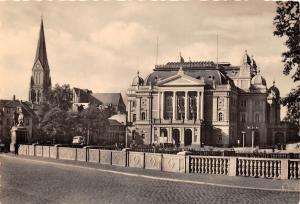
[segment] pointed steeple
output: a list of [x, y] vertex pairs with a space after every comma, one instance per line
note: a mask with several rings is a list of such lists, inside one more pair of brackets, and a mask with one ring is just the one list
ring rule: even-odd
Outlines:
[[47, 57], [46, 46], [45, 37], [44, 33], [43, 18], [41, 18], [41, 22], [40, 29], [39, 38], [37, 47], [35, 59], [34, 63], [35, 63], [39, 60], [41, 64], [44, 69], [49, 69], [48, 61]]
[[32, 75], [30, 79], [29, 97], [29, 101], [33, 103], [34, 104], [39, 104], [45, 100], [45, 93], [51, 89], [51, 87], [50, 68], [49, 68], [46, 49], [45, 35], [44, 32], [43, 19], [41, 19], [41, 22], [39, 36], [36, 53], [34, 63], [32, 69]]

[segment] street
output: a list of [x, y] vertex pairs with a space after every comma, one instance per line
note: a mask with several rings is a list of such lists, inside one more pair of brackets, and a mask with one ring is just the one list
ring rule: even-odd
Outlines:
[[0, 156], [0, 173], [1, 177], [0, 200], [1, 204], [36, 203], [121, 203], [123, 204], [130, 203], [142, 204], [147, 203], [274, 203], [299, 203], [299, 192], [287, 192], [264, 190], [259, 190], [232, 188], [208, 185], [192, 184], [163, 180], [149, 179], [150, 178], [128, 176], [121, 174], [99, 171], [97, 169], [64, 165], [59, 165], [49, 162], [32, 161], [25, 158], [17, 158]]

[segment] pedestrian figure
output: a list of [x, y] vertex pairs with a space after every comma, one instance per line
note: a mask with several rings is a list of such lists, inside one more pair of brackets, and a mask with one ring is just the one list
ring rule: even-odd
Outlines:
[[19, 146], [16, 142], [15, 147], [15, 155], [18, 155], [18, 148]]

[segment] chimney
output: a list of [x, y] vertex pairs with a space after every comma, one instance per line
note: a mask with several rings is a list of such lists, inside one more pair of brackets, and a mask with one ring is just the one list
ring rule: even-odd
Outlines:
[[13, 100], [14, 102], [16, 98], [14, 94], [13, 96]]

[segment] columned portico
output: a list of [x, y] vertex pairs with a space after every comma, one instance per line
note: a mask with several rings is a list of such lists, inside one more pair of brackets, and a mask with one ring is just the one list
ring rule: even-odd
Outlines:
[[[158, 105], [158, 114], [159, 118], [163, 120], [166, 119], [171, 119], [174, 121], [182, 120], [187, 121], [196, 119], [198, 121], [203, 119], [203, 113], [204, 95], [203, 90], [179, 91], [172, 91], [166, 90], [164, 91], [160, 91], [158, 92], [158, 96], [159, 102], [157, 103]], [[167, 115], [166, 112], [167, 111], [166, 106], [168, 106], [167, 99], [168, 96], [171, 96], [171, 104], [172, 102], [170, 109], [168, 110], [173, 112], [171, 117], [164, 117]], [[184, 118], [183, 116], [184, 113]]]
[[159, 103], [160, 102], [161, 103], [160, 110], [161, 108], [160, 113], [160, 118], [163, 119], [164, 119], [164, 107], [165, 95], [163, 91], [160, 93], [158, 94], [161, 95]]
[[185, 110], [185, 120], [188, 120], [189, 116], [188, 115], [189, 111], [188, 110], [188, 91], [185, 91], [185, 104], [184, 102]]
[[174, 122], [177, 118], [177, 108], [175, 107], [177, 107], [176, 103], [177, 99], [177, 93], [175, 90], [173, 93], [173, 120]]

